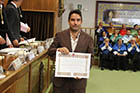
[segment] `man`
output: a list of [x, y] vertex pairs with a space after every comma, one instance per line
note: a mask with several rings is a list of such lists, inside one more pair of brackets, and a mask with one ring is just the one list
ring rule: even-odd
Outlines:
[[124, 43], [127, 44], [130, 42], [133, 37], [131, 34], [130, 30], [127, 30], [127, 34], [123, 36], [122, 40], [123, 40]]
[[138, 24], [135, 24], [133, 29], [131, 29], [131, 35], [135, 36], [136, 35], [137, 37], [138, 33], [138, 28], [139, 30]]
[[119, 30], [115, 29], [114, 33], [111, 35], [110, 39], [112, 43], [113, 46], [116, 42], [117, 42], [119, 38], [123, 38], [122, 37], [119, 33]]
[[121, 38], [119, 38], [117, 42], [113, 47], [114, 60], [114, 64], [116, 64], [116, 68], [115, 66], [116, 70], [117, 70], [121, 69], [126, 70], [128, 69], [128, 65], [127, 54], [127, 49], [125, 44], [123, 44], [123, 42]]
[[136, 42], [136, 38], [132, 38], [130, 43], [129, 43], [127, 48], [128, 50], [128, 55], [132, 62], [132, 66], [133, 64], [132, 68], [134, 72], [135, 72], [140, 69], [140, 60], [139, 62], [140, 58], [140, 55], [139, 54], [140, 50], [138, 44]]
[[122, 36], [126, 35], [127, 31], [126, 26], [125, 24], [122, 24], [122, 27], [120, 31], [120, 35]]
[[104, 41], [104, 39], [108, 38], [108, 37], [105, 31], [104, 30], [101, 34], [101, 37], [100, 35], [99, 39], [97, 43], [99, 47], [101, 43], [102, 44]]
[[[55, 56], [56, 54], [56, 50], [60, 51], [61, 53], [68, 54], [69, 52], [73, 52], [88, 53], [93, 53], [93, 39], [89, 35], [84, 32], [80, 30], [82, 22], [82, 15], [80, 11], [81, 10], [74, 10], [69, 13], [68, 21], [69, 25], [69, 29], [65, 30], [66, 31], [59, 32], [57, 33], [53, 43], [52, 44], [48, 50], [48, 54], [51, 56]], [[60, 78], [56, 77], [54, 78], [53, 87], [54, 93], [85, 93], [86, 89], [86, 85], [87, 81], [86, 79], [78, 78]]]
[[97, 40], [100, 38], [98, 37], [102, 35], [101, 34], [104, 30], [108, 36], [108, 33], [105, 27], [103, 27], [103, 23], [101, 22], [99, 22], [99, 26], [98, 27], [95, 31], [95, 33], [97, 36]]
[[6, 11], [7, 16], [9, 25], [9, 29], [12, 34], [13, 34], [12, 41], [12, 42], [14, 46], [18, 46], [20, 41], [21, 41], [25, 40], [20, 36], [20, 18], [19, 13], [17, 7], [18, 9], [21, 5], [23, 1], [24, 0], [12, 0], [11, 3], [8, 4], [5, 9]]
[[0, 0], [0, 49], [6, 48], [7, 47], [6, 42], [6, 32], [9, 36], [11, 40], [12, 35], [9, 30], [8, 28], [7, 17], [5, 12], [4, 7], [3, 5], [5, 0]]
[[109, 28], [108, 26], [107, 30], [109, 34], [110, 37], [113, 33], [114, 33], [115, 29], [112, 22], [109, 23]]
[[104, 70], [104, 68], [109, 68], [111, 71], [113, 68], [113, 59], [112, 50], [112, 46], [110, 42], [109, 44], [109, 38], [106, 38], [103, 43], [99, 46], [101, 51], [100, 54], [100, 64], [101, 70]]

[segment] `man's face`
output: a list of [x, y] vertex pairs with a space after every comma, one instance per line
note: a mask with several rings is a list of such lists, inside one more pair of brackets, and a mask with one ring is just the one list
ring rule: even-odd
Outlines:
[[140, 29], [138, 32], [138, 35], [140, 35]]
[[6, 0], [0, 0], [0, 4], [4, 4], [4, 1]]
[[113, 23], [109, 23], [110, 27], [113, 27]]
[[105, 40], [105, 43], [109, 43], [109, 39], [107, 37]]
[[139, 29], [138, 25], [137, 25], [133, 28], [135, 29]]
[[127, 35], [130, 35], [131, 34], [130, 30], [127, 30]]
[[123, 24], [122, 27], [124, 30], [126, 28], [125, 24]]
[[81, 15], [79, 15], [75, 13], [73, 13], [70, 18], [68, 22], [70, 26], [71, 31], [75, 32], [79, 31], [80, 27], [81, 29], [82, 20], [80, 16]]
[[118, 42], [119, 45], [123, 44], [122, 43], [122, 39], [119, 39]]
[[99, 26], [101, 26], [102, 28], [103, 24], [102, 21], [101, 23], [100, 21]]

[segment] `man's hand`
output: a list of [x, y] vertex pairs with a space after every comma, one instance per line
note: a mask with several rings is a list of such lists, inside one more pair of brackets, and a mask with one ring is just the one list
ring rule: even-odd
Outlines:
[[4, 38], [0, 36], [0, 45], [7, 43], [6, 42]]
[[62, 53], [67, 54], [69, 54], [69, 50], [65, 47], [61, 47], [63, 48], [58, 48], [57, 50]]
[[82, 78], [76, 77], [74, 77], [74, 79], [79, 80]]
[[13, 43], [14, 46], [19, 46], [19, 44], [18, 40], [14, 40]]
[[24, 41], [24, 38], [20, 38], [20, 41]]
[[28, 27], [27, 32], [30, 32], [30, 27]]
[[13, 48], [13, 45], [11, 44], [7, 46], [9, 47], [7, 48]]

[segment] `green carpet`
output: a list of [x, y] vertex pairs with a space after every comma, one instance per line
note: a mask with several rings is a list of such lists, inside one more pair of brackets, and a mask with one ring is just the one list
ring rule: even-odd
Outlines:
[[101, 70], [97, 67], [93, 67], [90, 72], [90, 78], [88, 79], [87, 86], [87, 92], [85, 93], [140, 93], [140, 71], [136, 72], [130, 71], [118, 71], [112, 70], [114, 71], [106, 70], [101, 71], [103, 70]]

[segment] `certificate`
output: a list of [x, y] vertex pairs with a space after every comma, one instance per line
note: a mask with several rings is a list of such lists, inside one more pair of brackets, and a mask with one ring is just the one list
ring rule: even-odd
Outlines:
[[92, 54], [86, 53], [77, 53], [71, 52], [68, 54], [62, 54], [62, 53], [57, 51], [56, 53], [56, 57], [55, 70], [55, 77], [74, 77], [85, 78], [89, 78], [90, 67], [91, 55]]

